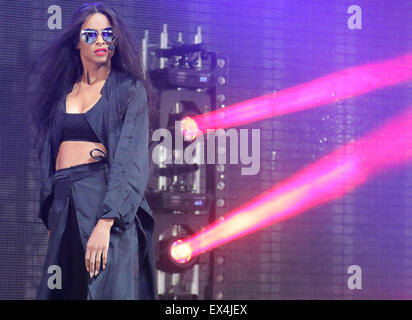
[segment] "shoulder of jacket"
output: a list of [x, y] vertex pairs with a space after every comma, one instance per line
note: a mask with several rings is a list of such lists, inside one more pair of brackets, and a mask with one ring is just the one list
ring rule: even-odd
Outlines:
[[146, 100], [146, 94], [145, 87], [142, 81], [135, 77], [124, 73], [116, 72], [115, 82], [116, 92], [116, 96], [118, 97], [120, 106], [125, 102], [130, 102], [133, 97], [142, 97]]
[[134, 76], [127, 74], [117, 72], [116, 81], [118, 86], [127, 88], [134, 85], [140, 86], [142, 83], [139, 79]]
[[145, 88], [143, 82], [135, 77], [133, 76], [127, 75], [123, 75], [119, 77], [118, 83], [118, 87], [122, 96], [128, 96], [131, 94], [142, 94], [145, 92]]

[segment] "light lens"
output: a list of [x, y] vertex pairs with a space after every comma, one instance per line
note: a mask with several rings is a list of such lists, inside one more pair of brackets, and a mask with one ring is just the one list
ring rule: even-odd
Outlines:
[[183, 243], [183, 241], [182, 240], [178, 240], [173, 243], [172, 244], [170, 248], [170, 255], [175, 262], [182, 263], [182, 264], [188, 262], [191, 258], [192, 254], [192, 250], [190, 245], [187, 243]]
[[181, 128], [185, 141], [193, 141], [199, 134], [199, 130], [197, 122], [192, 118], [188, 116], [187, 116], [182, 119], [181, 124]]

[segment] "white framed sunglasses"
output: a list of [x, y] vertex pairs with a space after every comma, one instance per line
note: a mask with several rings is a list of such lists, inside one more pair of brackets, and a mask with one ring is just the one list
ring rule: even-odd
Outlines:
[[[88, 44], [92, 44], [97, 40], [98, 36], [98, 30], [88, 28], [81, 30], [80, 35], [81, 39], [86, 43]], [[109, 43], [113, 43], [115, 40], [114, 32], [112, 27], [107, 27], [101, 31], [102, 36], [103, 40], [104, 40]]]

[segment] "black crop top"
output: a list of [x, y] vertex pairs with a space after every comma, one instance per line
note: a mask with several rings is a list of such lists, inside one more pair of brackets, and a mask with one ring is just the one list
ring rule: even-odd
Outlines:
[[84, 141], [97, 142], [101, 142], [94, 132], [91, 128], [86, 119], [84, 113], [64, 113], [63, 127], [62, 129], [61, 142], [66, 141]]

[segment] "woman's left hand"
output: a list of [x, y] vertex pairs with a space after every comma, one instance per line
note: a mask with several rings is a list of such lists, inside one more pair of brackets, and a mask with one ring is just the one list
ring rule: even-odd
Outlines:
[[110, 231], [112, 224], [113, 226], [114, 219], [100, 219], [94, 228], [86, 246], [85, 261], [85, 265], [88, 272], [91, 278], [99, 273], [101, 261], [102, 262], [103, 271], [104, 270], [107, 262], [107, 257], [109, 245], [110, 237]]

